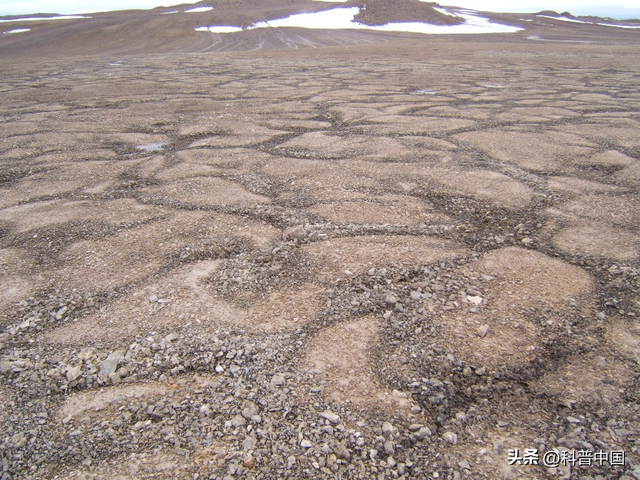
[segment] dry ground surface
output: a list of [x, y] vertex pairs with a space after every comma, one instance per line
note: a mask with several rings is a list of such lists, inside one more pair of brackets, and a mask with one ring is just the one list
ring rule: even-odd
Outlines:
[[[0, 453], [1, 479], [406, 478], [640, 479], [640, 353], [640, 58], [631, 34], [621, 30], [620, 38], [581, 43], [581, 32], [553, 43], [516, 37], [380, 39], [379, 43], [320, 49], [77, 57], [0, 59]], [[625, 450], [626, 464], [559, 468], [507, 464], [508, 450]]]

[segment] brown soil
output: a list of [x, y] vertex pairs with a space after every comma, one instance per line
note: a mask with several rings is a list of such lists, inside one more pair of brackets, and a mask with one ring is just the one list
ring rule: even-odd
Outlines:
[[[257, 21], [330, 8], [321, 2], [219, 2], [210, 13], [120, 12], [97, 14], [87, 21], [25, 22], [32, 32], [0, 36], [2, 142], [0, 152], [0, 453], [19, 478], [210, 478], [242, 477], [289, 478], [617, 478], [638, 470], [640, 344], [640, 137], [637, 35], [624, 29], [541, 22], [534, 15], [496, 14], [492, 19], [528, 28], [516, 34], [430, 37], [415, 34], [293, 29], [248, 30], [229, 35], [195, 32], [194, 27], [218, 24], [247, 26]], [[508, 449], [585, 447], [626, 450], [625, 467], [564, 470], [506, 463]], [[438, 13], [428, 2], [347, 2], [367, 7], [358, 19], [369, 24], [413, 20], [452, 25], [457, 19]], [[116, 370], [100, 378], [101, 363], [119, 349], [129, 353]], [[155, 404], [176, 414], [153, 415]], [[317, 416], [330, 409], [340, 421]]]

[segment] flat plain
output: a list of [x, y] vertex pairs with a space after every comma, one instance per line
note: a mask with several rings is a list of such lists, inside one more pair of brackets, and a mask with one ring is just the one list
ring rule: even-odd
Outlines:
[[[555, 30], [544, 41], [521, 34], [438, 37], [355, 33], [334, 38], [350, 45], [248, 51], [239, 39], [231, 52], [160, 52], [64, 54], [18, 56], [15, 42], [0, 61], [0, 449], [2, 478], [128, 479], [175, 478], [442, 478], [640, 478], [640, 323], [640, 61], [637, 37], [626, 31], [601, 36]], [[547, 468], [543, 465], [509, 464], [510, 450], [538, 449], [539, 454], [554, 450], [626, 452], [625, 464]]]

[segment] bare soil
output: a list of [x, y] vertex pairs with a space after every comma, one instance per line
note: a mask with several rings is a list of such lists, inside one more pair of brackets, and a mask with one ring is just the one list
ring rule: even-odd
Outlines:
[[[3, 478], [568, 478], [640, 478], [640, 219], [640, 66], [637, 31], [540, 20], [531, 15], [493, 15], [494, 20], [528, 27], [518, 34], [433, 37], [410, 34], [306, 31], [302, 29], [247, 31], [226, 36], [192, 31], [203, 24], [247, 25], [259, 20], [323, 9], [322, 2], [236, 3], [219, 1], [211, 13], [113, 12], [80, 22], [26, 23], [34, 31], [0, 37], [0, 127], [0, 467]], [[508, 450], [517, 448], [625, 450], [626, 465], [564, 468], [507, 464]], [[386, 14], [382, 2], [365, 2], [367, 23], [409, 19], [411, 1]], [[453, 23], [426, 3], [416, 19]]]

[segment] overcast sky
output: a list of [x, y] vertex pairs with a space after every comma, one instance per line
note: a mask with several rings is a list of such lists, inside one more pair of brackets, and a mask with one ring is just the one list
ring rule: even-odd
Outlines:
[[596, 0], [560, 0], [552, 1], [530, 0], [520, 0], [514, 7], [514, 2], [510, 0], [440, 0], [441, 5], [452, 5], [479, 10], [502, 12], [537, 12], [543, 10], [553, 10], [560, 13], [567, 11], [577, 16], [586, 16], [591, 15], [621, 19], [640, 18], [640, 0], [612, 0], [608, 1]]
[[[512, 11], [516, 8], [518, 12], [535, 12], [548, 9], [560, 12], [568, 11], [575, 15], [593, 15], [616, 18], [640, 18], [640, 0], [559, 0], [553, 1], [531, 0], [520, 0], [514, 8], [514, 1], [508, 0], [440, 0], [441, 5], [449, 4], [478, 10], [499, 11]], [[198, 0], [102, 0], [0, 0], [0, 15], [11, 15], [41, 13], [52, 13], [67, 14], [126, 9], [145, 9], [160, 6], [168, 6], [178, 3], [196, 3]], [[211, 2], [215, 6], [215, 0]]]

